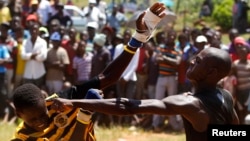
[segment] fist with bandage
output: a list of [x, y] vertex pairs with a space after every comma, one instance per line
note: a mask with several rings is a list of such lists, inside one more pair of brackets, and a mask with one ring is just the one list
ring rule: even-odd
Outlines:
[[165, 12], [166, 9], [163, 3], [160, 3], [158, 2], [154, 4], [140, 15], [136, 21], [136, 31], [133, 35], [131, 39], [128, 44], [131, 47], [136, 47], [134, 48], [141, 47], [142, 45], [142, 43], [144, 43], [148, 41], [152, 36], [152, 34], [159, 23], [164, 17], [166, 15]]
[[[78, 121], [85, 124], [88, 124], [94, 112], [92, 111], [86, 110], [81, 108], [78, 113], [77, 118]], [[103, 97], [103, 92], [101, 90], [95, 89], [89, 89], [84, 99], [102, 99]]]

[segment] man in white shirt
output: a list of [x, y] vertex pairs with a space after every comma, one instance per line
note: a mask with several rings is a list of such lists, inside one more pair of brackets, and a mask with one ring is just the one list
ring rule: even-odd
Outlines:
[[95, 22], [99, 24], [98, 29], [102, 29], [100, 28], [104, 27], [102, 26], [106, 24], [106, 14], [101, 12], [101, 10], [97, 7], [96, 6], [96, 0], [89, 0], [89, 5], [84, 8], [83, 11], [84, 14], [87, 19], [88, 22]]
[[22, 51], [22, 59], [26, 60], [26, 63], [24, 71], [24, 80], [23, 78], [24, 83], [32, 83], [36, 85], [40, 88], [44, 85], [44, 77], [46, 72], [44, 64], [45, 59], [46, 61], [47, 55], [47, 42], [39, 36], [39, 25], [36, 23], [30, 28], [31, 38], [27, 39], [27, 40], [23, 46], [24, 48]]
[[44, 27], [45, 26], [47, 25], [47, 21], [50, 19], [52, 12], [51, 6], [49, 1], [47, 0], [38, 0], [39, 4], [37, 11], [39, 15], [40, 21], [41, 19], [41, 23]]

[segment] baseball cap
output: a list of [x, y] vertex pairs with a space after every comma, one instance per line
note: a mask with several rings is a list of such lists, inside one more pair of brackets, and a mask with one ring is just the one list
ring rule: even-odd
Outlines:
[[234, 44], [236, 44], [247, 45], [247, 43], [243, 37], [236, 37], [234, 40]]
[[198, 37], [197, 35], [196, 42], [198, 43], [207, 42], [207, 38], [203, 35], [199, 35]]
[[41, 27], [40, 26], [39, 31], [44, 33], [43, 34], [42, 36], [45, 37], [49, 37], [49, 33], [47, 28], [45, 27]]
[[33, 21], [38, 21], [38, 19], [36, 15], [32, 14], [31, 14], [27, 16], [26, 21], [35, 20]]
[[96, 34], [94, 37], [93, 42], [94, 43], [100, 46], [104, 46], [104, 45], [106, 41], [106, 35], [101, 33], [100, 34]]
[[60, 36], [59, 32], [53, 32], [50, 37], [50, 40], [55, 41], [61, 41], [61, 34]]

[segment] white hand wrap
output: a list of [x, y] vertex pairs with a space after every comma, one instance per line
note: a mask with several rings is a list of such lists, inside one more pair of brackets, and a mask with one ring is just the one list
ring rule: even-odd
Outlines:
[[143, 43], [147, 42], [152, 36], [152, 34], [154, 31], [156, 27], [161, 20], [163, 18], [161, 18], [153, 13], [149, 8], [146, 11], [146, 12], [144, 16], [144, 21], [148, 29], [144, 32], [142, 31], [138, 31], [138, 30], [133, 34], [133, 38], [134, 38], [139, 41]]
[[86, 110], [80, 109], [78, 112], [77, 116], [77, 120], [82, 123], [84, 124], [88, 124], [89, 123], [92, 116], [93, 112]]
[[[143, 32], [145, 33], [140, 33], [136, 31], [133, 35], [132, 37], [139, 41], [143, 43], [147, 42], [150, 38], [151, 37], [151, 33], [149, 31]], [[132, 45], [128, 44], [131, 46], [134, 46]]]
[[152, 33], [152, 32], [161, 20], [162, 19], [150, 11], [149, 7], [146, 11], [146, 13], [144, 17], [145, 24], [146, 24], [150, 33]]

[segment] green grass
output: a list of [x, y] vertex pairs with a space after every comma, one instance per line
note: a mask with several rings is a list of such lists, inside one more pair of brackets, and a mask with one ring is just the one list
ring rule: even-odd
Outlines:
[[[95, 128], [95, 132], [97, 140], [98, 141], [164, 141], [184, 141], [185, 139], [185, 134], [183, 133], [177, 133], [173, 132], [169, 133], [154, 133], [149, 131], [145, 131], [140, 129], [134, 129], [132, 130], [127, 127], [115, 126], [110, 128], [97, 127]], [[12, 124], [10, 125], [5, 123], [0, 125], [0, 140], [3, 141], [9, 141], [13, 135], [15, 131], [16, 125]]]
[[9, 141], [14, 134], [15, 133], [16, 125], [12, 124], [2, 123], [0, 125], [0, 140], [5, 141]]

